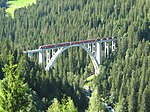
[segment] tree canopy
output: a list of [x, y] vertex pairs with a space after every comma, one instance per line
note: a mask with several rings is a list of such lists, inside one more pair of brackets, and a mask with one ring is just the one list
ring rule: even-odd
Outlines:
[[[89, 111], [94, 108], [96, 110], [104, 106], [104, 112], [106, 107], [102, 104], [107, 104], [117, 111], [129, 112], [144, 111], [149, 111], [149, 93], [150, 84], [149, 86], [150, 78], [150, 32], [150, 0], [76, 0], [72, 1], [66, 0], [37, 0], [36, 4], [18, 9], [14, 11], [14, 18], [6, 14], [6, 10], [3, 6], [5, 0], [0, 0], [0, 70], [0, 110], [11, 111], [45, 111], [52, 107], [57, 108], [67, 106], [67, 102], [70, 102], [71, 107], [80, 112]], [[38, 64], [38, 54], [33, 54], [30, 58], [21, 52], [25, 50], [38, 49], [40, 45], [55, 44], [63, 42], [77, 41], [81, 40], [92, 39], [107, 37], [111, 37], [112, 36], [117, 36], [117, 50], [114, 52], [110, 52], [110, 58], [108, 59], [104, 58], [104, 52], [102, 52], [102, 65], [99, 66], [100, 74], [96, 76], [90, 81], [88, 79], [89, 76], [94, 75], [94, 68], [89, 56], [85, 51], [78, 47], [74, 47], [70, 48], [64, 52], [62, 54], [57, 60], [52, 70], [45, 71], [43, 66]], [[89, 87], [92, 92], [91, 98], [88, 98], [85, 89], [85, 85]], [[66, 103], [62, 103], [64, 93], [66, 96], [64, 99]], [[100, 100], [100, 103], [96, 105], [94, 103]], [[9, 59], [10, 53], [13, 58]], [[104, 51], [104, 49], [104, 45], [101, 46]]]

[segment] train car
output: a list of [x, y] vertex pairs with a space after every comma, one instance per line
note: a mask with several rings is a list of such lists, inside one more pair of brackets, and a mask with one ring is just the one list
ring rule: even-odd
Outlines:
[[108, 37], [108, 41], [110, 39], [112, 39], [112, 37]]
[[79, 42], [81, 43], [91, 43], [96, 41], [96, 39], [91, 39], [93, 40], [83, 40]]
[[55, 44], [54, 47], [61, 47], [65, 45], [62, 43], [58, 44]]
[[39, 49], [43, 49], [47, 46], [45, 45], [43, 45], [39, 47]]
[[66, 43], [55, 44], [55, 47], [59, 47], [68, 46], [70, 45], [70, 42], [64, 42]]
[[54, 48], [54, 44], [50, 45], [44, 45], [39, 47], [39, 49], [47, 49]]
[[42, 49], [42, 46], [39, 46], [39, 49]]
[[69, 46], [70, 44], [70, 42], [65, 42], [65, 46]]
[[70, 42], [70, 45], [80, 44], [80, 42], [78, 41], [74, 42]]
[[106, 38], [102, 38], [101, 40], [106, 40]]
[[99, 39], [96, 39], [96, 41], [101, 41], [101, 38], [97, 38]]

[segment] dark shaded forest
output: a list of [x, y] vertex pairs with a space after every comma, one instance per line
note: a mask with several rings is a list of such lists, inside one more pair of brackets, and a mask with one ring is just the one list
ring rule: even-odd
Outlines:
[[[150, 7], [150, 0], [76, 0], [72, 1], [68, 0], [37, 0], [37, 3], [27, 7], [15, 10], [14, 18], [5, 13], [5, 9], [3, 6], [3, 0], [0, 0], [0, 80], [0, 110], [13, 112], [20, 111], [25, 111], [38, 112], [45, 111], [50, 112], [59, 111], [68, 112], [77, 111], [82, 112], [86, 111], [93, 112], [107, 112], [108, 110], [104, 107], [103, 103], [106, 103], [112, 107], [117, 112], [150, 112], [150, 56]], [[108, 60], [103, 59], [103, 63], [99, 68], [101, 73], [93, 79], [90, 85], [92, 92], [90, 99], [87, 98], [83, 88], [86, 81], [87, 77], [94, 74], [94, 69], [90, 58], [85, 51], [80, 48], [76, 47], [71, 48], [66, 51], [59, 57], [52, 70], [45, 71], [43, 67], [38, 64], [38, 59], [35, 53], [30, 60], [27, 55], [26, 55], [21, 52], [25, 50], [36, 49], [41, 45], [83, 40], [86, 39], [93, 39], [107, 37], [117, 36], [117, 51], [111, 54], [111, 56]], [[58, 110], [54, 108], [60, 108]]]

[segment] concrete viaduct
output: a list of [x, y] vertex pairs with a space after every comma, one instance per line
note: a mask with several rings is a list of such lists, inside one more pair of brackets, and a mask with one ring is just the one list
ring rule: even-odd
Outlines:
[[[113, 53], [116, 49], [116, 44], [117, 38], [115, 37], [109, 37], [107, 38], [101, 38], [88, 40], [84, 40], [71, 42], [66, 42], [57, 44], [45, 45], [40, 46], [39, 49], [24, 51], [23, 52], [23, 53], [27, 53], [29, 57], [34, 53], [39, 53], [39, 64], [46, 65], [45, 68], [45, 70], [50, 70], [48, 69], [52, 68], [52, 67], [59, 56], [60, 55], [66, 50], [71, 47], [75, 47], [77, 46], [82, 48], [87, 52], [91, 59], [94, 66], [95, 72], [95, 74], [99, 74], [100, 73], [99, 69], [99, 65], [102, 64], [102, 42], [104, 45], [104, 54], [105, 58], [109, 58], [110, 54], [110, 49]], [[45, 58], [46, 56], [46, 60]]]

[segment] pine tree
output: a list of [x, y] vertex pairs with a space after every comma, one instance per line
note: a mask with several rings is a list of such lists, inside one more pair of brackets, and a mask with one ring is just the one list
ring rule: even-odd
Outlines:
[[48, 109], [47, 112], [61, 112], [61, 106], [59, 102], [56, 98], [54, 98], [53, 103]]
[[28, 106], [29, 102], [28, 101], [28, 97], [27, 99], [28, 95], [27, 90], [29, 90], [27, 83], [24, 83], [24, 78], [22, 77], [21, 76], [17, 69], [17, 64], [13, 64], [13, 56], [9, 56], [9, 64], [5, 64], [4, 68], [3, 69], [4, 74], [5, 72], [5, 77], [2, 81], [2, 86], [1, 91], [2, 89], [2, 95], [0, 95], [0, 107], [4, 109], [3, 110], [11, 112], [23, 111], [27, 111], [26, 108]]
[[150, 105], [150, 99], [149, 101], [150, 97], [150, 88], [148, 84], [144, 90], [142, 97], [141, 107], [140, 108], [140, 112], [150, 112], [150, 107], [149, 109]]
[[64, 96], [62, 100], [61, 99], [61, 104], [55, 97], [52, 104], [53, 105], [50, 105], [47, 111], [48, 112], [77, 112], [77, 109], [75, 107], [73, 102], [70, 97], [66, 97], [68, 98], [66, 100]]
[[116, 108], [116, 112], [128, 112], [127, 103], [127, 102], [125, 98], [122, 98], [120, 102], [118, 102]]
[[129, 112], [137, 112], [138, 103], [137, 92], [137, 88], [138, 90], [137, 86], [136, 77], [137, 79], [136, 75], [137, 75], [133, 69], [132, 74], [132, 78], [130, 83], [131, 87], [131, 92], [129, 98], [128, 96], [129, 100], [129, 104], [128, 108]]
[[64, 98], [62, 100], [62, 107], [61, 111], [64, 112], [77, 112], [77, 110], [74, 105], [74, 103], [70, 97], [68, 97], [67, 100]]
[[91, 98], [90, 96], [89, 106], [87, 112], [105, 112], [104, 106], [101, 98], [98, 93], [97, 87], [92, 94]]

